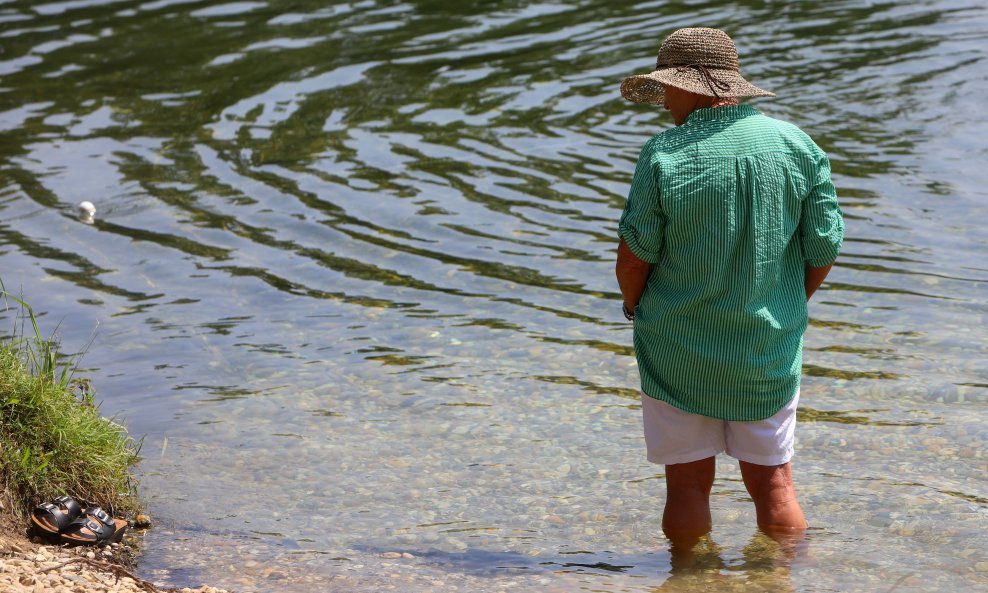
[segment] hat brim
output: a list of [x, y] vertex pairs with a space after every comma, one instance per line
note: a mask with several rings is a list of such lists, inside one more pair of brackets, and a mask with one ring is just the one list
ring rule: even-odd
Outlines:
[[735, 70], [708, 70], [720, 85], [712, 85], [697, 68], [670, 67], [656, 70], [646, 74], [634, 75], [627, 78], [622, 82], [620, 89], [622, 96], [629, 101], [646, 104], [660, 104], [664, 102], [665, 90], [664, 85], [669, 85], [704, 96], [735, 97], [756, 97], [761, 96], [774, 97], [775, 94], [751, 84]]

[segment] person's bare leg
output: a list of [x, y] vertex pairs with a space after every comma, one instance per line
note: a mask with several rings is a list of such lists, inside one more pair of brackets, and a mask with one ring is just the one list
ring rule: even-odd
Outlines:
[[766, 466], [740, 461], [740, 467], [743, 481], [755, 504], [758, 526], [769, 535], [789, 533], [805, 530], [808, 526], [796, 496], [792, 475], [791, 463], [774, 466]]
[[700, 539], [712, 529], [712, 522], [709, 504], [709, 499], [715, 475], [715, 457], [711, 457], [694, 462], [666, 465], [666, 477], [667, 495], [662, 524], [663, 531], [671, 543], [671, 553], [674, 566], [682, 566], [691, 564], [693, 559], [693, 549]]

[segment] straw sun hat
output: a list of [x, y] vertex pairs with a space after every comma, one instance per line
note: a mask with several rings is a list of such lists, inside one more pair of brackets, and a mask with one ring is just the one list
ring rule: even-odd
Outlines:
[[701, 95], [719, 97], [737, 97], [774, 96], [774, 94], [751, 84], [740, 75], [738, 54], [735, 44], [727, 34], [720, 30], [708, 28], [683, 28], [672, 33], [661, 44], [655, 70], [650, 73], [630, 76], [623, 81], [620, 89], [623, 97], [635, 103], [663, 104], [665, 94], [663, 85], [669, 85]]

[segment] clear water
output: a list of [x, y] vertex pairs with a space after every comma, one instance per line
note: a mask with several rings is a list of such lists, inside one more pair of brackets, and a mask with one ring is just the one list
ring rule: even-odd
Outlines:
[[[988, 127], [982, 99], [988, 94], [988, 10], [980, 0], [628, 3], [606, 2], [244, 1], [0, 1], [0, 276], [9, 290], [21, 290], [72, 353], [96, 336], [82, 363], [104, 406], [144, 439], [141, 490], [158, 525], [146, 535], [140, 574], [169, 586], [212, 585], [249, 591], [965, 591], [988, 590], [988, 452], [988, 241], [982, 227], [988, 216]], [[617, 221], [639, 148], [648, 136], [672, 124], [659, 110], [622, 102], [616, 90], [624, 75], [648, 70], [663, 35], [696, 23], [723, 27], [735, 36], [748, 78], [779, 95], [756, 106], [803, 127], [830, 153], [847, 221], [845, 253], [811, 307], [795, 469], [812, 530], [795, 550], [783, 549], [758, 535], [738, 471], [726, 457], [718, 468], [712, 540], [694, 571], [673, 571], [661, 529], [662, 469], [644, 461], [630, 330], [620, 314], [612, 267]], [[92, 225], [79, 220], [75, 206], [87, 199], [98, 209]]]

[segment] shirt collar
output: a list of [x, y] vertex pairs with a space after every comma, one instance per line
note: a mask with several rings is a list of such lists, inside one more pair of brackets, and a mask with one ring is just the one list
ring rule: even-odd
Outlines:
[[711, 108], [701, 108], [694, 111], [688, 116], [686, 123], [706, 121], [732, 120], [736, 120], [753, 115], [757, 115], [761, 113], [751, 105], [744, 104]]

